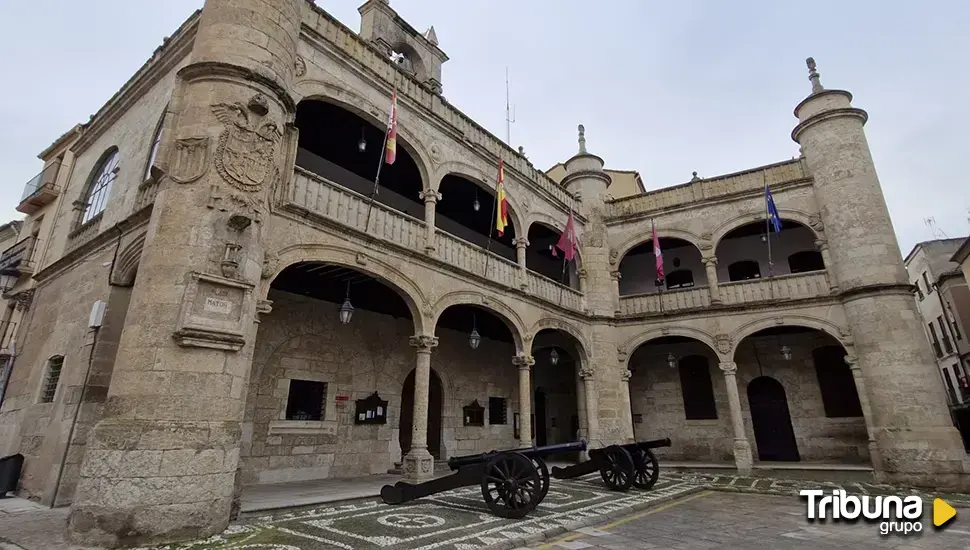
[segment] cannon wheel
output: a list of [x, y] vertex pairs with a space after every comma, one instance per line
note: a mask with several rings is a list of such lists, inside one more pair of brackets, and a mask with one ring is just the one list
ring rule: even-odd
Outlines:
[[549, 470], [545, 462], [539, 458], [533, 458], [532, 461], [536, 468], [539, 474], [541, 482], [541, 486], [536, 504], [536, 505], [540, 504], [547, 494], [550, 486], [550, 477]]
[[659, 465], [656, 456], [651, 449], [638, 449], [632, 454], [636, 468], [636, 474], [634, 477], [633, 485], [639, 489], [650, 490], [656, 483], [659, 476]]
[[600, 466], [601, 477], [609, 488], [619, 491], [626, 491], [632, 486], [636, 473], [635, 464], [629, 452], [625, 449], [617, 445], [612, 445], [603, 450]]
[[520, 453], [511, 452], [497, 454], [486, 463], [481, 483], [483, 499], [491, 512], [497, 516], [509, 519], [520, 519], [535, 509], [541, 497], [542, 483], [538, 470], [531, 460]]

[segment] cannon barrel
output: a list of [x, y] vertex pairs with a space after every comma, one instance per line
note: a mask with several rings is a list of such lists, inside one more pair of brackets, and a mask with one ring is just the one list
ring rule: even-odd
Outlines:
[[448, 463], [449, 467], [453, 470], [466, 466], [484, 463], [500, 453], [520, 453], [529, 458], [540, 458], [555, 454], [582, 451], [586, 450], [587, 446], [586, 441], [579, 441], [538, 447], [537, 446], [527, 447], [512, 450], [498, 451], [492, 451], [485, 453], [455, 457], [449, 458]]
[[668, 447], [672, 446], [671, 438], [664, 438], [662, 439], [652, 440], [641, 442], [636, 443], [636, 447], [643, 449], [648, 449], [664, 447]]

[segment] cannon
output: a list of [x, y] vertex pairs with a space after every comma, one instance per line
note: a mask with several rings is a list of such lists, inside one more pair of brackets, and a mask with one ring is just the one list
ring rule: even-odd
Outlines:
[[626, 491], [632, 486], [646, 490], [653, 487], [659, 476], [659, 463], [652, 449], [671, 446], [671, 439], [665, 438], [621, 445], [613, 445], [600, 449], [593, 449], [588, 452], [590, 460], [566, 467], [552, 467], [552, 477], [559, 479], [572, 479], [599, 471], [604, 483], [613, 490]]
[[549, 488], [550, 475], [544, 459], [552, 455], [586, 450], [586, 441], [580, 441], [539, 447], [531, 447], [455, 457], [448, 460], [448, 466], [455, 473], [416, 484], [400, 481], [392, 485], [383, 486], [380, 494], [385, 504], [399, 504], [411, 501], [430, 495], [480, 483], [484, 502], [494, 515], [504, 518], [517, 519], [527, 516], [545, 497]]

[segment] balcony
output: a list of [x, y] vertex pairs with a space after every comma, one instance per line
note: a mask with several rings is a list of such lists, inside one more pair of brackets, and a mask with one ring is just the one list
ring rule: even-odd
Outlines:
[[60, 167], [60, 162], [54, 162], [46, 167], [26, 184], [22, 196], [21, 200], [16, 209], [18, 211], [29, 215], [34, 213], [44, 206], [54, 201], [58, 196], [60, 190], [56, 183]]
[[14, 345], [16, 338], [16, 332], [17, 324], [9, 321], [0, 322], [0, 356], [13, 355], [14, 353]]
[[[285, 200], [300, 211], [311, 214], [412, 251], [424, 251], [427, 243], [427, 230], [424, 220], [408, 215], [377, 202], [370, 203], [366, 196], [303, 168], [296, 167], [293, 183]], [[521, 269], [519, 264], [438, 228], [436, 232], [436, 245], [430, 257], [461, 271], [485, 278], [496, 284], [509, 288], [520, 288]], [[577, 291], [531, 271], [526, 271], [526, 286], [529, 293], [539, 298], [575, 311], [581, 311], [582, 295]]]
[[[784, 275], [763, 279], [719, 283], [719, 296], [724, 306], [733, 306], [769, 302], [808, 299], [829, 296], [831, 293], [825, 270], [812, 272]], [[620, 297], [620, 315], [629, 316], [653, 315], [709, 308], [711, 304], [709, 288], [705, 286], [657, 293], [637, 294]]]
[[18, 278], [23, 275], [29, 275], [33, 273], [36, 267], [34, 260], [34, 253], [38, 246], [39, 241], [35, 236], [30, 236], [15, 244], [3, 252], [0, 256], [0, 275], [2, 275]]

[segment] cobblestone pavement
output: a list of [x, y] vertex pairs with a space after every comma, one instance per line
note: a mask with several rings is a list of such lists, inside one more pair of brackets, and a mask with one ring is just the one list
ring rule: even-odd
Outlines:
[[965, 520], [960, 516], [970, 510], [959, 510], [957, 518], [942, 530], [936, 531], [931, 525], [931, 506], [924, 506], [923, 532], [915, 535], [881, 535], [878, 524], [863, 523], [810, 523], [806, 518], [805, 500], [788, 496], [745, 494], [705, 491], [653, 509], [635, 514], [611, 523], [603, 523], [574, 531], [532, 548], [538, 550], [620, 549], [624, 550], [729, 548], [733, 550], [751, 550], [840, 548], [865, 549], [873, 548], [970, 549], [970, 514]]

